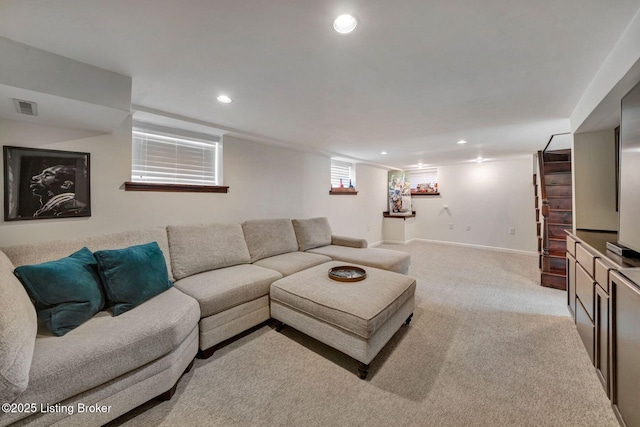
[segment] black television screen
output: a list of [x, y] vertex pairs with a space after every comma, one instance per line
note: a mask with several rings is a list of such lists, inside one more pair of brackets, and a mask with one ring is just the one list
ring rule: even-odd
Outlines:
[[619, 224], [619, 243], [640, 253], [640, 83], [622, 98], [621, 105], [620, 148], [620, 191]]

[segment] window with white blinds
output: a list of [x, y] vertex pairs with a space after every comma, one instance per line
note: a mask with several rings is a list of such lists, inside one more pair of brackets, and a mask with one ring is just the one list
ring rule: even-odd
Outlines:
[[177, 129], [168, 128], [142, 123], [134, 123], [132, 135], [132, 181], [137, 182], [164, 184], [182, 184], [206, 186], [216, 186], [221, 185], [221, 178], [222, 144], [218, 136], [194, 133]]
[[411, 189], [413, 190], [417, 189], [419, 185], [424, 184], [434, 187], [437, 182], [437, 169], [432, 168], [430, 169], [423, 169], [411, 171], [409, 172], [410, 184]]
[[355, 189], [355, 164], [338, 160], [332, 159], [331, 162], [331, 188], [337, 188], [341, 186], [341, 182], [345, 188], [350, 186], [350, 183]]

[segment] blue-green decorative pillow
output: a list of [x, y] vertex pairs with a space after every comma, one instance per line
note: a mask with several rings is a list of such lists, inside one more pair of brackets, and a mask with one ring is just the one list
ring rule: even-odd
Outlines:
[[98, 263], [100, 276], [105, 289], [108, 302], [113, 305], [113, 315], [117, 316], [137, 306], [170, 288], [172, 284], [168, 278], [168, 273], [164, 256], [156, 241], [148, 244], [132, 246], [124, 249], [96, 251], [94, 255]]
[[85, 247], [66, 258], [35, 265], [28, 265], [17, 267], [14, 272], [23, 284], [34, 303], [38, 316], [55, 336], [62, 336], [82, 324], [104, 308], [105, 300], [97, 269], [97, 263], [91, 251]]

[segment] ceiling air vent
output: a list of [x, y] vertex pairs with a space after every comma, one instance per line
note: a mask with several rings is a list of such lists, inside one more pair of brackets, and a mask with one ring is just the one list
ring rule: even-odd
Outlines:
[[37, 108], [37, 104], [35, 102], [23, 100], [15, 99], [14, 97], [14, 103], [18, 112], [18, 113], [33, 116], [38, 116]]

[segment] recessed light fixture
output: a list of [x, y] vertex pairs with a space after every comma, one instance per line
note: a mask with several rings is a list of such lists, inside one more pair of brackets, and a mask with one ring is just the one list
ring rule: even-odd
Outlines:
[[456, 143], [459, 144], [465, 144], [468, 142], [465, 140], [460, 140]]
[[217, 98], [218, 101], [222, 103], [231, 103], [232, 101], [232, 100], [229, 96], [225, 95], [219, 95]]
[[353, 16], [348, 14], [344, 14], [339, 16], [334, 20], [333, 27], [335, 31], [341, 34], [346, 34], [352, 32], [356, 27], [358, 23], [356, 18]]
[[476, 158], [475, 162], [480, 163], [484, 162], [486, 159], [483, 158], [479, 156], [479, 157]]
[[383, 151], [379, 154], [383, 155], [387, 155], [388, 153], [385, 151]]

